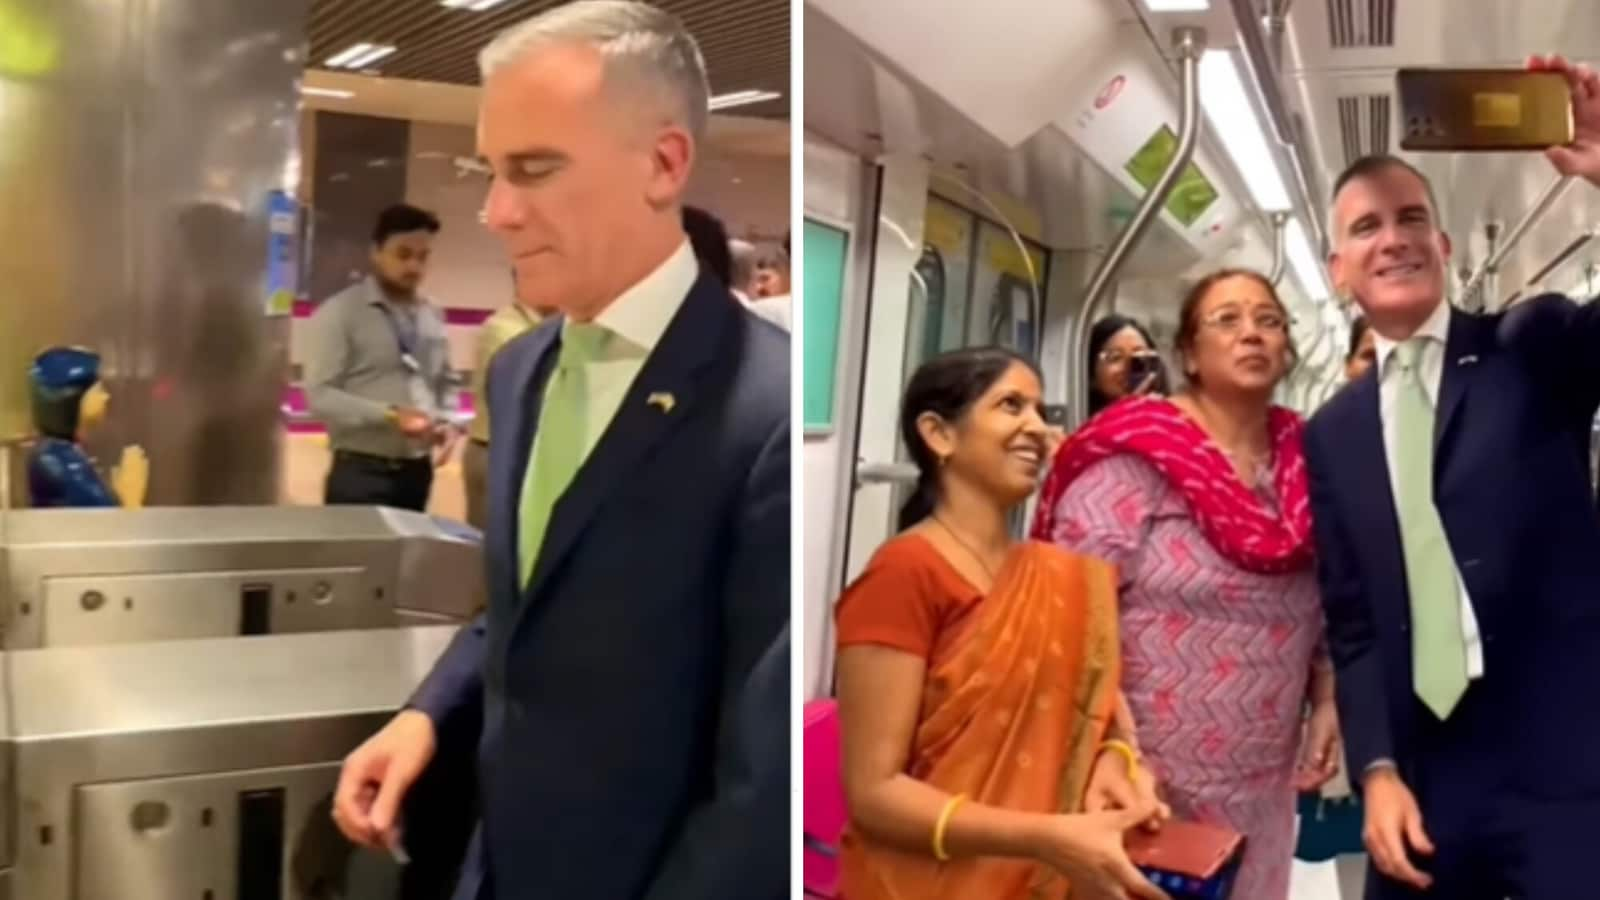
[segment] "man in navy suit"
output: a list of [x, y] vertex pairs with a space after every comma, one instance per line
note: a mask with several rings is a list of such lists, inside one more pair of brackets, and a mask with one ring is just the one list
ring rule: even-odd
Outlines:
[[[1593, 895], [1591, 830], [1600, 819], [1600, 719], [1593, 715], [1600, 652], [1600, 525], [1589, 495], [1589, 434], [1600, 399], [1600, 305], [1580, 306], [1556, 294], [1527, 300], [1502, 313], [1475, 316], [1452, 308], [1444, 298], [1450, 242], [1438, 227], [1432, 189], [1420, 173], [1395, 157], [1374, 157], [1355, 163], [1335, 185], [1332, 273], [1340, 289], [1355, 297], [1376, 335], [1377, 363], [1312, 417], [1306, 436], [1321, 585], [1352, 781], [1361, 785], [1365, 810], [1364, 840], [1374, 865], [1367, 897], [1435, 896], [1452, 900], [1558, 900]], [[1564, 73], [1572, 87], [1577, 140], [1548, 154], [1559, 171], [1600, 184], [1600, 77], [1556, 58], [1530, 64]]]
[[484, 617], [463, 630], [401, 714], [347, 759], [335, 800], [335, 818], [347, 837], [378, 848], [398, 842], [397, 813], [409, 786], [443, 747], [476, 738], [481, 815], [455, 896], [460, 900], [776, 899], [788, 889], [790, 512], [789, 343], [786, 335], [728, 301], [725, 288], [700, 269], [680, 225], [681, 201], [706, 124], [708, 92], [701, 55], [675, 18], [649, 5], [608, 1], [564, 5], [503, 33], [484, 52], [478, 147], [492, 174], [484, 212], [514, 259], [522, 302], [557, 306], [563, 315], [505, 346], [491, 364], [488, 381], [491, 422], [486, 560], [490, 600]]

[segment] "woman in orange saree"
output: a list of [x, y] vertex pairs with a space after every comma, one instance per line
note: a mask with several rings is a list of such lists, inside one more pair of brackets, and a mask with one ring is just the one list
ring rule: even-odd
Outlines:
[[848, 900], [1087, 900], [1164, 897], [1132, 866], [1122, 848], [1124, 832], [1164, 816], [1148, 777], [1134, 775], [1136, 753], [1120, 700], [1115, 574], [1108, 565], [1041, 543], [1012, 541], [1007, 516], [1032, 492], [1053, 443], [1041, 416], [1039, 377], [1028, 361], [998, 347], [946, 353], [921, 367], [908, 386], [901, 431], [924, 477], [902, 516], [903, 534], [886, 543], [838, 603], [838, 694], [844, 742], [844, 780], [851, 819], [841, 843], [842, 894]]

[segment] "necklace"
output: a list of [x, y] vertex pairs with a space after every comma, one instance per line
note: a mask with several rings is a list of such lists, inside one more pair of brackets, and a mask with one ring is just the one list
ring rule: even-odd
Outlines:
[[942, 528], [982, 569], [992, 582], [997, 578], [996, 574], [979, 553], [936, 514], [929, 517]]
[[1265, 475], [1271, 471], [1271, 452], [1261, 453], [1242, 453], [1218, 444], [1219, 449], [1235, 464], [1236, 468], [1241, 468], [1250, 472], [1251, 476], [1247, 481], [1257, 485], [1261, 484], [1265, 479]]
[[[1211, 424], [1210, 418], [1200, 406], [1191, 401], [1197, 421], [1212, 443], [1230, 462], [1242, 482], [1252, 489], [1258, 488], [1267, 482], [1271, 471], [1272, 451], [1270, 447], [1265, 451], [1260, 453], [1236, 450], [1222, 443]], [[1250, 474], [1242, 474], [1241, 470]]]

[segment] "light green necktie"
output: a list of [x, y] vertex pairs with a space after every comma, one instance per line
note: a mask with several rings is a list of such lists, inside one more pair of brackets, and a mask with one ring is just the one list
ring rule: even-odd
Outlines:
[[586, 454], [588, 383], [587, 364], [600, 357], [610, 334], [602, 326], [568, 321], [563, 327], [558, 360], [543, 402], [521, 492], [518, 521], [519, 584], [526, 587], [540, 553], [555, 504], [572, 481]]
[[1400, 379], [1394, 408], [1396, 443], [1396, 497], [1411, 614], [1414, 688], [1417, 695], [1441, 720], [1447, 718], [1465, 691], [1468, 683], [1459, 594], [1452, 553], [1433, 497], [1433, 473], [1435, 410], [1421, 380], [1420, 365], [1427, 339], [1414, 338], [1399, 345], [1394, 352]]

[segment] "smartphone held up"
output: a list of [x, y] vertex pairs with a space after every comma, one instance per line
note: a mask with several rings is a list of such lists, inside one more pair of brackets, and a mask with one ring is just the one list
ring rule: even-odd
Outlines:
[[1164, 369], [1160, 356], [1151, 350], [1133, 354], [1128, 360], [1125, 379], [1126, 389], [1129, 394], [1148, 393], [1160, 386]]
[[1402, 128], [1401, 149], [1416, 152], [1502, 151], [1535, 151], [1570, 143], [1574, 136], [1572, 96], [1568, 81], [1560, 72], [1525, 69], [1472, 69], [1414, 68], [1398, 70], [1396, 77]]

